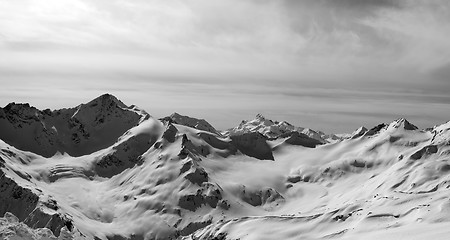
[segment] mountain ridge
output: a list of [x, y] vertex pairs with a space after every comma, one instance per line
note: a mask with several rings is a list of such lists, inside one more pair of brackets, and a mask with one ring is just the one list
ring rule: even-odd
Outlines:
[[[128, 107], [112, 95], [105, 94], [85, 104], [81, 104], [77, 107], [57, 110], [52, 111], [48, 109], [42, 111], [27, 104], [17, 104], [13, 103], [9, 104], [4, 108], [0, 108], [0, 130], [2, 133], [1, 139], [24, 150], [29, 150], [49, 158], [58, 152], [67, 152], [72, 155], [78, 156], [93, 152], [111, 144], [113, 142], [128, 129], [137, 124], [143, 119], [148, 117], [144, 111], [139, 112]], [[22, 134], [33, 137], [33, 139], [18, 139], [14, 136]], [[85, 149], [87, 151], [77, 152], [77, 149]], [[86, 145], [81, 147], [77, 145]]]
[[[368, 228], [375, 236], [395, 224], [399, 231], [408, 232], [411, 222], [425, 221], [428, 225], [418, 225], [425, 230], [437, 222], [450, 222], [450, 217], [443, 209], [449, 209], [448, 198], [450, 159], [450, 122], [422, 130], [402, 118], [367, 129], [362, 126], [353, 133], [333, 139], [318, 131], [293, 126], [289, 123], [270, 120], [259, 114], [253, 120], [245, 120], [232, 130], [220, 132], [205, 120], [175, 113], [165, 118], [157, 119], [135, 106], [128, 106], [113, 96], [107, 94], [73, 108], [58, 110], [39, 110], [27, 104], [10, 104], [0, 110], [0, 212], [0, 234], [2, 238], [2, 225], [19, 227], [33, 239], [39, 239], [43, 230], [28, 230], [44, 228], [52, 230], [45, 233], [51, 239], [67, 237], [78, 239], [258, 239], [270, 238], [293, 239], [300, 236], [311, 239], [321, 239], [333, 236], [338, 239], [361, 239]], [[26, 144], [40, 142], [33, 136], [43, 136], [42, 144], [50, 140], [63, 142], [49, 152], [30, 148]], [[75, 131], [78, 135], [81, 144], [70, 138]], [[104, 144], [96, 144], [91, 138], [100, 139]], [[40, 131], [53, 134], [32, 135]], [[18, 232], [11, 231], [8, 236], [17, 236]], [[34, 131], [21, 131], [31, 127]], [[104, 136], [105, 131], [115, 133]], [[7, 212], [17, 215], [17, 220]]]

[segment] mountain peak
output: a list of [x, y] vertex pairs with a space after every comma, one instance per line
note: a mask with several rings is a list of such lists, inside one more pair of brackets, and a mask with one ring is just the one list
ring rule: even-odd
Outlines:
[[248, 121], [254, 124], [262, 124], [266, 126], [270, 126], [271, 125], [279, 123], [277, 122], [267, 118], [263, 115], [259, 113], [253, 118], [255, 119]]
[[[10, 103], [4, 109], [0, 108], [0, 138], [7, 143], [21, 150], [30, 151], [45, 157], [51, 157], [57, 152], [66, 153], [73, 156], [79, 156], [96, 151], [112, 144], [124, 133], [131, 128], [137, 125], [144, 116], [137, 111], [129, 108], [115, 97], [109, 94], [104, 94], [86, 104], [82, 104], [75, 108], [63, 109], [53, 111], [47, 110], [41, 111], [31, 106], [27, 103], [23, 104]], [[23, 135], [28, 136], [25, 138], [18, 137]]]
[[262, 120], [266, 120], [265, 116], [261, 115], [263, 114], [258, 113], [255, 118], [255, 119]]
[[124, 108], [128, 107], [121, 101], [116, 97], [108, 93], [106, 93], [92, 100], [85, 105], [92, 106], [96, 106], [100, 104], [102, 106], [114, 106], [112, 105], [118, 106]]
[[361, 126], [352, 133], [350, 134], [349, 138], [351, 139], [355, 139], [360, 137], [364, 135], [368, 130], [366, 127], [362, 126]]
[[7, 111], [17, 112], [22, 111], [26, 109], [29, 110], [38, 110], [34, 107], [29, 105], [31, 104], [27, 103], [18, 103], [12, 102], [8, 104], [3, 108], [6, 112]]
[[174, 123], [194, 128], [201, 130], [206, 131], [220, 135], [220, 133], [210, 124], [205, 120], [203, 119], [199, 119], [187, 116], [182, 115], [176, 112], [173, 112], [169, 117], [163, 118], [165, 119], [170, 118]]
[[414, 125], [404, 118], [399, 118], [391, 123], [390, 126], [394, 128], [402, 128], [406, 130], [417, 130], [418, 128], [418, 127]]
[[185, 116], [184, 116], [176, 112], [173, 113], [168, 117], [172, 118], [176, 118], [187, 117]]
[[18, 103], [12, 102], [7, 105], [2, 109], [1, 107], [0, 110], [0, 118], [4, 118], [4, 117], [8, 116], [11, 118], [19, 118], [24, 119], [37, 118], [38, 115], [40, 115], [40, 111], [36, 108], [27, 103]]
[[273, 121], [258, 113], [253, 120], [243, 120], [238, 126], [228, 131], [233, 135], [252, 132], [258, 132], [270, 139], [278, 138], [283, 137], [293, 132], [297, 132], [302, 133], [309, 137], [317, 140], [323, 143], [333, 141], [339, 139], [334, 135], [328, 135], [320, 131], [316, 131], [311, 129], [307, 129], [302, 127], [297, 127], [285, 121]]

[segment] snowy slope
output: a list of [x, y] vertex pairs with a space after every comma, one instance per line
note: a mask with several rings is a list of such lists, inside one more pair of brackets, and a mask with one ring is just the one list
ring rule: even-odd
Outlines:
[[[0, 110], [1, 116], [0, 148], [0, 217], [0, 239], [24, 236], [24, 239], [55, 239], [53, 235], [66, 239], [307, 239], [373, 239], [377, 238], [400, 239], [446, 239], [450, 231], [450, 175], [450, 122], [422, 131], [403, 118], [368, 130], [362, 128], [337, 142], [326, 145], [286, 122], [275, 122], [259, 116], [254, 120], [245, 122], [226, 134], [222, 134], [205, 121], [177, 114], [158, 120], [135, 107], [128, 107], [111, 95], [105, 95], [75, 108], [55, 111], [41, 111], [30, 106], [15, 104]], [[90, 136], [77, 143], [63, 133], [70, 130], [71, 119], [77, 119], [84, 127], [75, 132], [81, 137], [84, 130]], [[33, 136], [43, 136], [61, 143], [47, 146], [46, 151], [39, 150], [44, 140], [36, 140]], [[53, 135], [44, 132], [53, 127], [57, 130]]]

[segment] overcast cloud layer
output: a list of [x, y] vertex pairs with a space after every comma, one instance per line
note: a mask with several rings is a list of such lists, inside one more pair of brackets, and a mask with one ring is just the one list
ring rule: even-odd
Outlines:
[[334, 132], [350, 131], [362, 124], [369, 126], [404, 116], [421, 127], [427, 127], [450, 120], [450, 2], [446, 0], [391, 1], [385, 0], [172, 0], [165, 1], [144, 0], [0, 0], [0, 106], [11, 102], [28, 102], [40, 108], [57, 108], [74, 106], [109, 91], [128, 104], [136, 104], [158, 118], [175, 111], [209, 120], [214, 125], [222, 129], [236, 125], [244, 118], [252, 118], [258, 111], [276, 120], [288, 120], [291, 124]]

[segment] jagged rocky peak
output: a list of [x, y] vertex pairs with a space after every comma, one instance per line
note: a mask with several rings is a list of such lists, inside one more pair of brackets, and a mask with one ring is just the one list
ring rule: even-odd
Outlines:
[[175, 142], [177, 133], [178, 133], [178, 129], [170, 122], [166, 122], [165, 125], [165, 129], [163, 133], [162, 138], [172, 143]]
[[8, 112], [18, 114], [20, 115], [30, 113], [35, 113], [39, 110], [27, 103], [17, 103], [13, 102], [8, 104], [3, 108], [5, 112]]
[[[105, 94], [85, 104], [82, 104], [77, 107], [52, 111], [48, 110], [41, 111], [27, 104], [19, 104], [13, 103], [9, 104], [4, 108], [0, 108], [0, 138], [9, 144], [19, 149], [33, 152], [46, 157], [50, 157], [58, 152], [67, 153], [73, 156], [78, 156], [94, 152], [112, 144], [124, 133], [131, 128], [139, 124], [148, 114], [128, 107], [122, 102], [115, 97], [109, 94]], [[17, 136], [27, 136], [25, 139]]]
[[134, 122], [138, 118], [145, 117], [144, 114], [139, 114], [126, 105], [121, 101], [114, 96], [110, 94], [104, 94], [87, 103], [79, 105], [76, 112], [71, 118], [74, 118], [85, 124], [91, 125], [93, 126], [105, 123], [114, 119], [117, 121], [119, 117], [123, 121], [130, 122]]
[[269, 119], [262, 115], [263, 114], [258, 113], [253, 119], [249, 120], [242, 120], [238, 127], [234, 128], [235, 130], [240, 129], [245, 129], [249, 127], [250, 126], [270, 126], [278, 123], [277, 121], [273, 121]]
[[219, 132], [210, 124], [205, 120], [203, 119], [199, 119], [187, 116], [185, 116], [175, 112], [168, 117], [161, 119], [163, 120], [170, 121], [176, 124], [182, 125], [209, 132], [217, 134], [219, 134]]
[[294, 126], [286, 121], [281, 121], [281, 122], [274, 120], [268, 118], [263, 115], [264, 114], [258, 113], [253, 120], [247, 121], [244, 120], [243, 122], [251, 122], [251, 121], [255, 122], [259, 122], [271, 124], [277, 124], [291, 126]]
[[267, 118], [263, 115], [259, 113], [255, 116], [255, 120], [258, 120], [263, 122], [268, 121], [272, 123], [273, 123], [273, 121]]
[[278, 122], [267, 118], [263, 115], [259, 113], [258, 113], [253, 120], [249, 121], [252, 122], [257, 122], [265, 125], [268, 126], [275, 124], [278, 124]]
[[266, 119], [262, 114], [258, 113], [256, 116], [256, 119], [260, 119], [265, 120]]
[[293, 132], [297, 132], [301, 133], [322, 143], [334, 142], [340, 139], [337, 136], [332, 134], [326, 134], [320, 131], [316, 131], [308, 128], [297, 127], [285, 121], [274, 121], [269, 119], [265, 117], [261, 114], [257, 114], [255, 118], [251, 120], [243, 120], [238, 126], [234, 128], [229, 130], [230, 135], [240, 134], [252, 132], [257, 132], [263, 135], [269, 139], [273, 139], [280, 138], [288, 136]]
[[230, 134], [233, 135], [253, 132], [257, 132], [269, 138], [276, 138], [293, 131], [303, 130], [303, 128], [297, 128], [288, 123], [283, 121], [284, 122], [273, 121], [265, 117], [261, 114], [257, 114], [255, 118], [251, 120], [243, 120], [238, 126], [234, 128], [229, 130]]
[[376, 135], [386, 131], [391, 132], [395, 132], [397, 129], [401, 129], [405, 130], [410, 131], [418, 130], [418, 127], [414, 125], [404, 118], [400, 118], [388, 124], [384, 123], [381, 123], [367, 131], [362, 135], [366, 137]]
[[362, 126], [361, 126], [352, 133], [350, 134], [349, 138], [351, 139], [355, 139], [360, 137], [364, 135], [368, 130], [366, 127]]
[[32, 120], [33, 121], [38, 121], [42, 113], [41, 111], [27, 103], [18, 103], [12, 102], [7, 105], [3, 108], [0, 108], [0, 118], [2, 119], [6, 118], [11, 122], [24, 122]]
[[102, 108], [114, 107], [129, 108], [125, 104], [114, 96], [110, 94], [106, 93], [94, 99], [86, 104], [86, 105], [90, 107], [94, 107], [98, 106]]
[[418, 128], [418, 127], [414, 125], [404, 118], [400, 118], [392, 122], [389, 126], [393, 128], [402, 128], [406, 130], [417, 130]]

